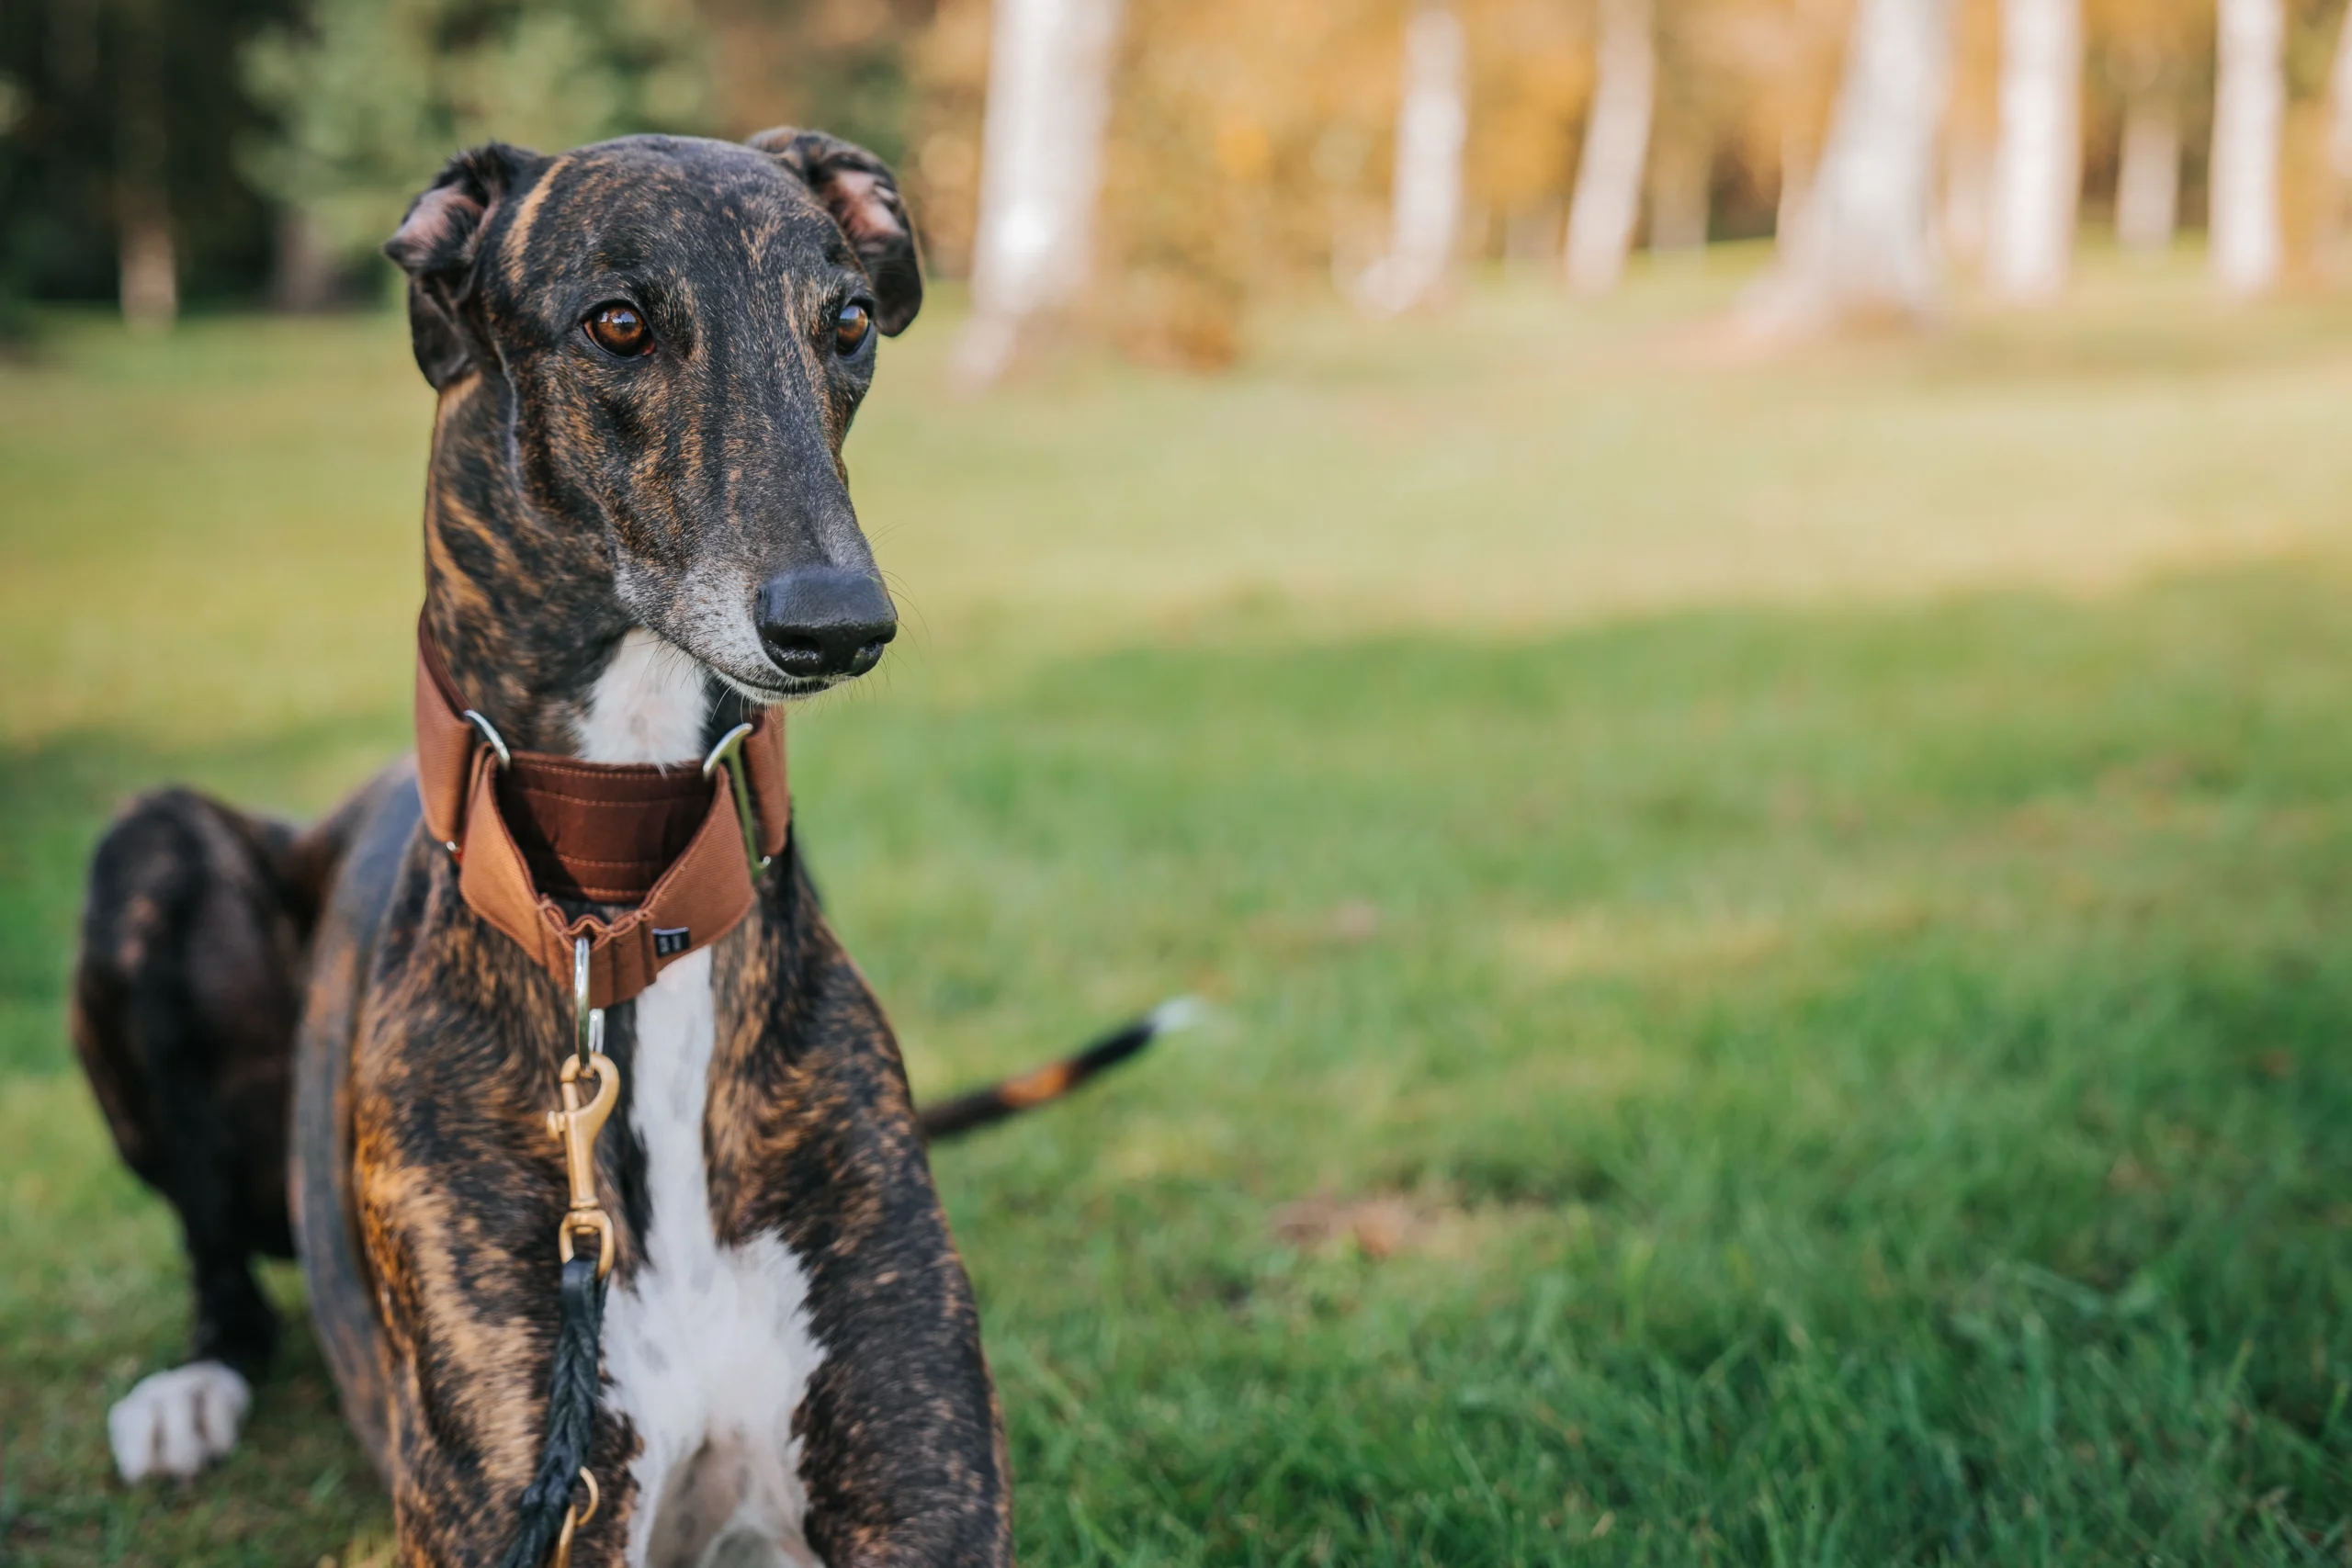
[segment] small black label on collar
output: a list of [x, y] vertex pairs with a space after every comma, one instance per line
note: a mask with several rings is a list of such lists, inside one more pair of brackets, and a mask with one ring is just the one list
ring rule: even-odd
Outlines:
[[690, 945], [689, 928], [654, 928], [653, 932], [654, 954], [657, 959], [672, 957], [686, 951]]

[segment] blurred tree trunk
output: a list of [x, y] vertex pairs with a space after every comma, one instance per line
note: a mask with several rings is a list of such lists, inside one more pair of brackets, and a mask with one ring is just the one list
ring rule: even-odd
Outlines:
[[1775, 203], [1774, 235], [1791, 233], [1797, 225], [1813, 180], [1814, 170], [1808, 149], [1791, 132], [1783, 130], [1780, 141], [1780, 182]]
[[1466, 54], [1461, 26], [1448, 6], [1441, 2], [1421, 5], [1407, 26], [1390, 206], [1390, 234], [1386, 253], [1356, 283], [1358, 303], [1378, 313], [1396, 313], [1430, 300], [1444, 282], [1460, 221], [1463, 193], [1463, 157], [1467, 133]]
[[1973, 127], [1962, 127], [1945, 140], [1939, 236], [1944, 256], [1962, 266], [1976, 266], [1985, 259], [1991, 209], [1995, 151]]
[[1933, 234], [1937, 142], [1948, 92], [1954, 16], [1952, 0], [1860, 0], [1825, 150], [1808, 197], [1792, 231], [1777, 240], [1777, 265], [1746, 301], [1743, 313], [1751, 327], [1772, 333], [1815, 330], [1854, 316], [1926, 316], [1938, 303], [1940, 281]]
[[1667, 138], [1653, 150], [1647, 180], [1649, 210], [1647, 249], [1655, 254], [1679, 254], [1688, 258], [1702, 254], [1707, 242], [1710, 218], [1711, 147], [1691, 138], [1697, 128], [1685, 127], [1682, 136]]
[[2341, 24], [2328, 85], [2328, 123], [2327, 144], [2330, 166], [2337, 179], [2352, 183], [2352, 10], [2348, 10]]
[[178, 300], [177, 270], [169, 192], [170, 134], [165, 91], [164, 8], [152, 0], [122, 0], [119, 14], [120, 38], [116, 76], [117, 220], [119, 305], [126, 322], [137, 330], [167, 330], [175, 318]]
[[1017, 358], [1023, 329], [1034, 321], [1074, 307], [1089, 283], [1110, 101], [1110, 85], [1120, 12], [1119, 0], [994, 0], [972, 282], [973, 313], [955, 355], [957, 376], [968, 388], [982, 388], [1000, 378]]
[[2068, 272], [2080, 187], [2082, 38], [2081, 0], [2002, 0], [1998, 137], [1995, 160], [1987, 276], [1996, 296], [2020, 303], [2047, 302], [2063, 289]]
[[2242, 299], [2265, 292], [2275, 283], [2280, 267], [2279, 162], [2286, 104], [2284, 0], [2219, 0], [2217, 71], [2211, 167], [2210, 263], [2214, 280], [2225, 294]]
[[335, 280], [334, 263], [318, 232], [315, 222], [299, 208], [288, 207], [277, 216], [268, 301], [275, 310], [298, 313], [313, 312], [326, 309], [333, 301]]
[[2182, 144], [2178, 105], [2170, 94], [2160, 89], [2135, 94], [2127, 104], [2120, 148], [2116, 204], [2116, 228], [2119, 243], [2130, 250], [2158, 253], [2170, 247], [2177, 227]]
[[2352, 10], [2348, 10], [2340, 28], [2328, 84], [2326, 155], [2330, 184], [2324, 238], [2330, 265], [2340, 271], [2347, 261], [2345, 252], [2347, 201], [2352, 201]]
[[1621, 276], [1635, 229], [1654, 114], [1656, 53], [1651, 0], [1601, 0], [1595, 84], [1572, 197], [1565, 259], [1567, 280], [1580, 293], [1601, 293], [1614, 287]]

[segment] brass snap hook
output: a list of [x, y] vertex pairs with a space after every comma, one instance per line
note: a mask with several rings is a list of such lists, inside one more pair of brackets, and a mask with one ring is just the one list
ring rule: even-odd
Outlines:
[[547, 1122], [550, 1134], [563, 1141], [571, 1203], [559, 1226], [559, 1253], [564, 1263], [574, 1258], [574, 1235], [593, 1232], [598, 1236], [598, 1277], [608, 1275], [615, 1260], [616, 1238], [612, 1222], [596, 1197], [594, 1157], [595, 1141], [616, 1103], [620, 1079], [619, 1069], [608, 1056], [599, 1054], [588, 1057], [588, 1068], [598, 1079], [593, 1100], [582, 1105], [580, 1096], [581, 1061], [575, 1058], [564, 1061], [560, 1084], [562, 1109], [548, 1113]]

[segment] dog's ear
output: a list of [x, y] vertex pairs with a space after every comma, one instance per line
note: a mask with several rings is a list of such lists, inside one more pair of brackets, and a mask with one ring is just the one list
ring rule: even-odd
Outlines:
[[922, 280], [915, 234], [890, 169], [869, 151], [823, 133], [784, 127], [763, 131], [749, 139], [749, 144], [774, 156], [809, 188], [835, 219], [855, 251], [876, 291], [876, 323], [886, 335], [896, 335], [915, 319], [922, 299]]
[[412, 203], [401, 226], [383, 245], [383, 253], [408, 273], [408, 305], [415, 358], [426, 379], [438, 390], [457, 378], [475, 359], [473, 338], [462, 319], [462, 306], [470, 295], [480, 240], [492, 209], [512, 190], [535, 154], [494, 141], [452, 157], [430, 186]]

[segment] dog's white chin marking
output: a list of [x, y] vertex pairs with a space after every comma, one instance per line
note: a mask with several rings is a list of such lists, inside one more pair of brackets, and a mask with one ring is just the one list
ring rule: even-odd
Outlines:
[[698, 762], [708, 706], [702, 663], [646, 627], [636, 627], [626, 634], [592, 692], [586, 708], [575, 723], [575, 738], [583, 760], [599, 762]]
[[[603, 1333], [610, 1408], [628, 1418], [642, 1444], [631, 1466], [639, 1501], [629, 1524], [627, 1561], [635, 1568], [767, 1568], [819, 1562], [802, 1533], [807, 1504], [792, 1423], [822, 1353], [808, 1324], [806, 1270], [781, 1237], [762, 1235], [737, 1247], [719, 1245], [711, 1211], [703, 1133], [716, 1029], [711, 956], [707, 949], [674, 962], [635, 1000], [630, 1124], [644, 1148], [649, 1216], [640, 1267], [608, 1300]], [[595, 687], [578, 731], [582, 753], [594, 761], [697, 761], [708, 706], [700, 664], [650, 632], [628, 633]]]
[[247, 1379], [223, 1363], [206, 1359], [145, 1377], [108, 1411], [107, 1430], [114, 1459], [125, 1482], [136, 1482], [153, 1474], [186, 1479], [232, 1450], [253, 1396]]

